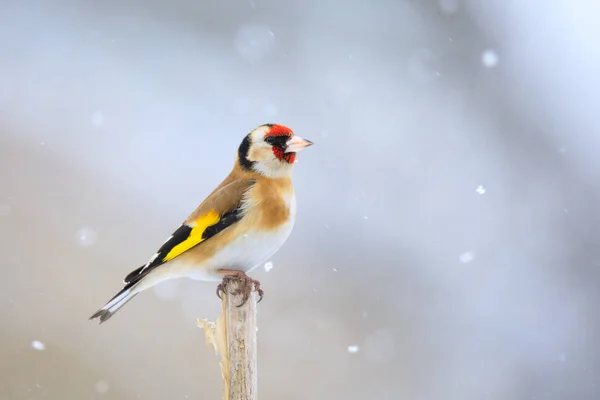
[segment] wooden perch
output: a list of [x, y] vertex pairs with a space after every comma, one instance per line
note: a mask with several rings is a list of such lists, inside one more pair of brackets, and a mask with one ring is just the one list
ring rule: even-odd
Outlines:
[[[207, 345], [213, 347], [216, 353], [221, 355], [220, 366], [224, 383], [223, 400], [257, 400], [257, 331], [256, 316], [257, 294], [253, 291], [247, 302], [242, 307], [237, 307], [242, 301], [243, 294], [222, 294], [222, 313], [213, 324], [205, 319], [198, 319], [199, 326], [204, 329]], [[227, 284], [227, 293], [234, 292], [242, 284], [238, 281], [232, 281]]]

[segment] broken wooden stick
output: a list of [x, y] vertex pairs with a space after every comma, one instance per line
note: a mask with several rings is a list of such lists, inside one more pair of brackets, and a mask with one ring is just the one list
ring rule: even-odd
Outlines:
[[253, 291], [245, 304], [239, 307], [243, 300], [243, 293], [235, 294], [242, 284], [239, 280], [227, 282], [226, 293], [222, 293], [222, 313], [213, 324], [205, 319], [198, 319], [199, 327], [204, 328], [207, 346], [212, 346], [217, 354], [221, 356], [220, 366], [224, 383], [223, 400], [257, 400], [257, 331], [256, 316], [257, 294]]

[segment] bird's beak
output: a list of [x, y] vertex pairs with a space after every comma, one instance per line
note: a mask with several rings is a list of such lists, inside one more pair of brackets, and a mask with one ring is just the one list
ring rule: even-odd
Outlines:
[[293, 136], [291, 139], [286, 142], [286, 148], [285, 153], [297, 152], [303, 149], [312, 145], [314, 144], [310, 140], [304, 139], [298, 136]]

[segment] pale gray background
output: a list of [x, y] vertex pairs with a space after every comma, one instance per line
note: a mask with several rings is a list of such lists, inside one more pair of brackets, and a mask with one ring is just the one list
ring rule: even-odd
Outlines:
[[273, 259], [274, 269], [255, 271], [267, 292], [259, 311], [260, 399], [563, 400], [600, 399], [599, 302], [600, 134], [599, 130], [600, 6], [590, 1], [527, 0], [335, 1], [305, 0], [176, 0], [0, 1], [0, 399], [218, 399], [222, 390], [217, 359], [194, 323], [197, 317], [216, 317], [219, 306], [212, 284], [184, 281], [168, 283], [139, 296], [102, 327], [86, 319], [120, 288], [122, 277], [145, 260], [228, 172], [241, 137], [262, 122], [284, 123], [317, 144], [300, 155], [294, 176], [300, 215], [291, 239]]

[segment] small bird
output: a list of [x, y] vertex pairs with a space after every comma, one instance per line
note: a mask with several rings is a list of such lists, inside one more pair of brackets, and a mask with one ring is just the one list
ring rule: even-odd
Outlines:
[[238, 149], [234, 166], [230, 173], [221, 183], [187, 218], [145, 264], [131, 272], [124, 279], [125, 286], [105, 305], [90, 317], [104, 322], [140, 292], [166, 280], [183, 277], [204, 281], [222, 282], [217, 286], [217, 295], [225, 291], [228, 281], [239, 280], [244, 294], [242, 305], [246, 302], [254, 288], [262, 300], [263, 292], [258, 281], [245, 275], [272, 257], [290, 236], [296, 217], [296, 200], [291, 177], [297, 153], [313, 143], [296, 135], [289, 127], [276, 124], [266, 124], [258, 127], [244, 137]]

